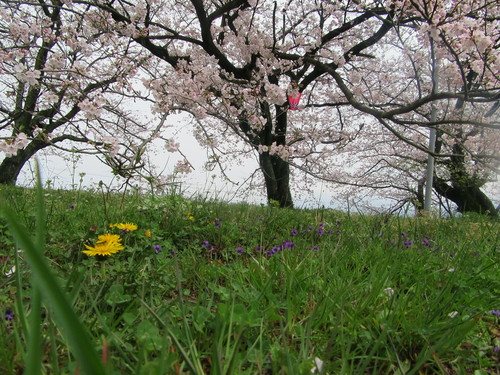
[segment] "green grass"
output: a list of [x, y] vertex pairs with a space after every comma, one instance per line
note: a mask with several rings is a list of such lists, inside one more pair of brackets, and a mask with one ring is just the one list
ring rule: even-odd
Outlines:
[[[17, 264], [15, 273], [0, 278], [2, 312], [13, 311], [14, 318], [0, 323], [0, 374], [40, 371], [49, 374], [101, 373], [112, 374], [310, 374], [316, 357], [322, 360], [324, 374], [493, 374], [499, 372], [500, 318], [491, 311], [500, 309], [499, 223], [475, 216], [451, 219], [410, 218], [354, 215], [328, 210], [296, 210], [228, 204], [171, 196], [152, 196], [81, 191], [34, 190], [0, 186], [0, 202], [4, 202], [0, 222], [0, 269], [5, 275]], [[125, 250], [100, 260], [82, 253], [85, 244], [93, 245], [99, 235], [109, 232], [122, 235]], [[123, 222], [138, 224], [138, 230], [123, 234], [108, 224]], [[156, 254], [153, 245], [161, 246], [162, 251]]]

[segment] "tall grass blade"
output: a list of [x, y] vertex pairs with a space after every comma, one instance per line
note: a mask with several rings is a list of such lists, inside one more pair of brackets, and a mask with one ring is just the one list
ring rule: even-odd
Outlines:
[[32, 286], [31, 303], [31, 310], [29, 320], [30, 320], [29, 324], [28, 351], [26, 359], [26, 367], [24, 375], [38, 375], [41, 371], [41, 361], [42, 355], [41, 348], [42, 344], [41, 325], [41, 299], [42, 297], [38, 286], [34, 282]]
[[15, 264], [16, 273], [15, 271], [16, 283], [17, 291], [15, 300], [16, 314], [20, 323], [23, 336], [27, 339], [29, 335], [28, 323], [26, 318], [25, 311], [23, 303], [23, 293], [24, 289], [21, 277], [19, 257], [17, 249], [14, 256]]
[[[42, 301], [42, 297], [41, 292], [34, 276], [32, 276], [31, 304], [30, 321], [30, 326], [28, 342], [28, 352], [26, 360], [26, 366], [25, 375], [38, 375], [41, 371], [42, 349], [41, 351], [42, 341], [42, 336], [41, 329], [42, 321], [41, 317]], [[37, 188], [36, 191], [37, 195], [36, 218], [36, 236], [35, 240], [36, 248], [43, 256], [44, 251], [46, 227], [45, 214], [45, 207], [43, 197], [43, 192], [41, 184], [40, 174], [38, 168], [38, 163], [36, 163]]]

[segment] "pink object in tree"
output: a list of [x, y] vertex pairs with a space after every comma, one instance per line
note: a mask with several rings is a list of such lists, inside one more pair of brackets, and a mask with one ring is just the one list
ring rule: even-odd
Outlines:
[[298, 108], [299, 102], [301, 97], [301, 93], [299, 92], [296, 93], [287, 95], [289, 104], [289, 109], [292, 110], [297, 110]]

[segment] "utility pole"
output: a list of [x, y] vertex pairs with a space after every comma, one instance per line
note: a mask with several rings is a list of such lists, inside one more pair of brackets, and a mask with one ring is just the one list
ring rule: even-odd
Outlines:
[[[435, 159], [433, 155], [435, 151], [436, 135], [436, 129], [434, 125], [430, 129], [428, 151], [429, 151], [428, 156], [426, 172], [426, 179], [424, 201], [424, 211], [431, 211], [432, 196], [434, 172]], [[436, 93], [438, 91], [439, 69], [439, 58], [435, 54], [433, 38], [430, 38], [432, 66], [432, 80], [433, 84], [432, 93]], [[437, 119], [437, 108], [435, 102], [432, 100], [431, 107], [431, 116], [430, 120], [433, 124]]]

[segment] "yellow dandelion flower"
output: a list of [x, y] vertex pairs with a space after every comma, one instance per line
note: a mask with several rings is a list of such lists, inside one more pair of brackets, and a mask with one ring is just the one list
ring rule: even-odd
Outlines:
[[138, 227], [136, 224], [130, 223], [118, 223], [113, 226], [123, 231], [134, 231], [138, 229]]
[[94, 247], [85, 245], [86, 250], [82, 252], [90, 256], [94, 256], [98, 255], [103, 256], [108, 256], [118, 252], [119, 251], [124, 249], [124, 247], [121, 243], [117, 242], [97, 242]]
[[190, 216], [187, 218], [191, 221], [194, 221], [195, 220], [194, 216]]
[[121, 240], [120, 236], [116, 234], [105, 233], [107, 234], [100, 235], [99, 234], [97, 243], [106, 242], [120, 242]]
[[144, 234], [147, 238], [151, 238], [152, 236], [152, 232], [150, 230], [146, 230]]
[[124, 249], [124, 247], [121, 243], [121, 239], [119, 235], [107, 233], [99, 236], [95, 246], [84, 245], [87, 250], [81, 251], [84, 253], [91, 256], [95, 256], [97, 255], [104, 256], [108, 256], [118, 252], [119, 251]]

